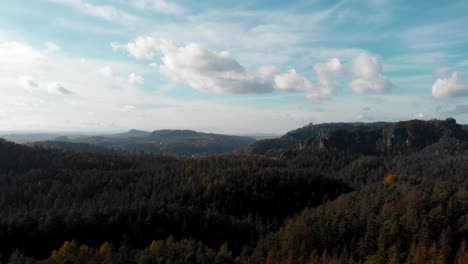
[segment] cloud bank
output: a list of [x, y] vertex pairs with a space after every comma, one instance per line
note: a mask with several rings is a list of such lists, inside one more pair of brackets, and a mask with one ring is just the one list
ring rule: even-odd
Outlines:
[[344, 65], [338, 58], [334, 58], [325, 63], [318, 63], [314, 65], [314, 70], [317, 80], [317, 84], [301, 75], [293, 68], [285, 73], [278, 73], [279, 69], [273, 65], [260, 67], [257, 73], [250, 72], [236, 60], [226, 51], [219, 52], [210, 50], [197, 43], [190, 43], [186, 45], [179, 46], [167, 39], [147, 36], [137, 38], [132, 42], [126, 44], [110, 43], [113, 51], [125, 51], [132, 57], [139, 60], [160, 60], [159, 64], [152, 62], [150, 67], [158, 69], [159, 73], [174, 83], [185, 84], [200, 91], [211, 93], [252, 94], [270, 93], [276, 90], [291, 92], [301, 92], [308, 93], [308, 97], [314, 100], [329, 99], [339, 89], [339, 77], [350, 75], [356, 79], [348, 84], [357, 94], [374, 93], [385, 93], [390, 91], [392, 84], [382, 73], [382, 67], [378, 58], [364, 52], [355, 57], [350, 65]]
[[114, 50], [125, 50], [133, 57], [137, 59], [153, 59], [160, 56], [161, 64], [156, 67], [163, 76], [176, 83], [188, 85], [198, 90], [213, 93], [231, 93], [235, 94], [248, 93], [254, 94], [267, 93], [271, 92], [273, 89], [272, 85], [256, 74], [249, 72], [225, 51], [219, 52], [209, 50], [196, 43], [192, 43], [178, 47], [171, 41], [164, 39], [149, 37], [139, 37], [133, 42], [126, 44], [111, 44]]

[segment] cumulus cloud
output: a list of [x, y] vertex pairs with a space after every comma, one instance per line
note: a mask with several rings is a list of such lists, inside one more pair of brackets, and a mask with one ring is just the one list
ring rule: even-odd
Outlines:
[[128, 77], [128, 83], [132, 84], [133, 85], [139, 85], [144, 84], [144, 78], [141, 76], [134, 73], [131, 73]]
[[30, 92], [31, 92], [39, 86], [37, 82], [32, 77], [28, 76], [20, 76], [18, 79], [18, 83], [20, 86], [22, 88]]
[[316, 100], [329, 99], [339, 87], [340, 77], [350, 75], [356, 78], [348, 84], [356, 93], [361, 94], [370, 92], [379, 93], [384, 93], [389, 91], [392, 85], [388, 78], [382, 75], [382, 67], [378, 58], [363, 51], [351, 61], [351, 65], [344, 65], [338, 58], [334, 58], [324, 63], [315, 63], [314, 70], [318, 83], [313, 83], [307, 78], [299, 74], [294, 68], [285, 73], [280, 73], [275, 65], [261, 66], [257, 73], [248, 72], [245, 68], [226, 51], [218, 52], [207, 49], [196, 43], [191, 43], [184, 46], [177, 46], [172, 41], [162, 38], [149, 37], [138, 37], [132, 42], [126, 44], [110, 43], [113, 51], [126, 51], [132, 58], [149, 60], [160, 59], [160, 64], [153, 62], [149, 66], [156, 69], [173, 83], [186, 84], [200, 91], [216, 93], [266, 93], [278, 90], [293, 92], [307, 92], [309, 98]]
[[436, 80], [432, 87], [432, 96], [436, 98], [449, 97], [464, 96], [468, 96], [468, 84], [459, 79], [458, 72], [453, 72], [450, 78], [440, 78]]
[[309, 98], [316, 100], [326, 99], [330, 98], [335, 91], [338, 87], [337, 76], [343, 73], [344, 67], [338, 58], [334, 58], [329, 61], [325, 63], [319, 63], [314, 66], [314, 70], [317, 76], [318, 82], [316, 86], [314, 91], [309, 95]]
[[350, 82], [349, 85], [353, 90], [355, 92], [359, 94], [362, 94], [370, 92], [383, 93], [385, 93], [389, 91], [392, 85], [390, 81], [386, 78], [382, 76], [376, 76], [375, 78], [369, 79], [361, 79], [363, 78], [356, 79]]
[[274, 87], [281, 90], [292, 91], [309, 92], [308, 98], [315, 100], [322, 100], [331, 98], [339, 87], [339, 78], [350, 74], [357, 79], [352, 80], [349, 85], [355, 93], [362, 94], [370, 92], [380, 93], [384, 93], [389, 91], [392, 85], [390, 81], [381, 73], [382, 69], [379, 61], [377, 58], [366, 53], [361, 53], [353, 59], [350, 65], [344, 65], [338, 58], [334, 58], [325, 63], [318, 63], [314, 65], [314, 71], [317, 78], [317, 83], [313, 83], [306, 78], [300, 75], [295, 70], [291, 70], [287, 73], [274, 76]]
[[352, 60], [349, 71], [350, 70], [351, 74], [357, 78], [349, 83], [349, 85], [356, 93], [361, 94], [370, 92], [379, 93], [385, 93], [390, 91], [392, 84], [386, 77], [382, 75], [382, 68], [380, 62], [377, 57], [376, 57], [364, 52], [362, 52], [356, 57]]
[[342, 63], [336, 57], [327, 62], [315, 64], [314, 69], [318, 81], [317, 84], [313, 84], [309, 79], [298, 74], [295, 69], [292, 69], [288, 72], [283, 74], [279, 74], [274, 77], [274, 86], [276, 89], [296, 92], [307, 92], [309, 93], [308, 97], [313, 100], [329, 99], [338, 87], [338, 83], [336, 77], [342, 73], [344, 68]]
[[128, 52], [130, 56], [136, 59], [152, 59], [162, 54], [170, 52], [170, 49], [177, 49], [174, 44], [170, 41], [165, 39], [160, 38], [146, 37], [138, 37], [132, 42], [125, 44], [111, 43], [111, 46], [114, 51], [124, 51]]
[[295, 69], [290, 69], [289, 72], [283, 74], [279, 74], [274, 77], [274, 85], [275, 89], [287, 91], [298, 92], [302, 92], [309, 91], [313, 89], [313, 84], [306, 78], [298, 74]]
[[137, 59], [153, 59], [159, 56], [161, 60], [161, 64], [157, 67], [160, 73], [170, 80], [177, 83], [186, 84], [200, 91], [216, 93], [265, 93], [273, 91], [272, 85], [256, 75], [249, 72], [225, 51], [218, 52], [207, 49], [200, 45], [195, 43], [191, 43], [184, 46], [177, 46], [172, 42], [165, 39], [149, 37], [139, 37], [133, 42], [122, 45], [113, 43], [111, 45], [114, 50], [125, 50], [133, 57]]
[[63, 87], [60, 83], [56, 82], [52, 82], [48, 84], [47, 89], [48, 93], [52, 95], [69, 95], [73, 93], [69, 90]]

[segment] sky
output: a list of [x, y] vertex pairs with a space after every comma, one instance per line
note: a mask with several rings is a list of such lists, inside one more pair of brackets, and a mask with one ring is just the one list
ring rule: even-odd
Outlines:
[[12, 1], [0, 0], [0, 131], [59, 131], [110, 132], [134, 129], [154, 130], [161, 129], [192, 129], [200, 131], [235, 134], [250, 133], [283, 133], [310, 123], [394, 121], [414, 119], [443, 119], [453, 116], [460, 124], [468, 122], [468, 1], [416, 1], [364, 0], [321, 1], [315, 0], [296, 1], [156, 0], [20, 0]]

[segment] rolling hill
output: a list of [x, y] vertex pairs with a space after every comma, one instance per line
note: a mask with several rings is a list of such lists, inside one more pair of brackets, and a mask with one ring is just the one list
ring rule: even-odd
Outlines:
[[[158, 130], [151, 132], [136, 130], [131, 130], [125, 133], [74, 138], [64, 137], [59, 137], [54, 140], [48, 141], [36, 142], [31, 145], [39, 145], [44, 147], [68, 149], [74, 149], [87, 148], [91, 151], [96, 152], [103, 152], [102, 148], [116, 151], [133, 152], [141, 152], [179, 156], [195, 156], [217, 154], [228, 152], [245, 145], [255, 142], [255, 138], [246, 137], [197, 132], [192, 130]], [[97, 147], [93, 150], [93, 145]], [[77, 146], [73, 144], [82, 144]]]

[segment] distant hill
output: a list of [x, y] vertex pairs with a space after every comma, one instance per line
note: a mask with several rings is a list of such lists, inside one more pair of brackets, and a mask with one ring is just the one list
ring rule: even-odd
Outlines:
[[72, 138], [85, 137], [88, 135], [80, 134], [58, 133], [10, 133], [6, 134], [0, 134], [0, 138], [4, 138], [6, 140], [21, 144], [26, 143], [40, 141], [45, 141], [54, 140], [58, 138], [62, 139], [67, 138]]
[[[88, 149], [92, 152], [102, 152], [102, 148], [111, 150], [115, 150], [131, 152], [143, 152], [168, 155], [185, 156], [194, 156], [215, 154], [219, 154], [231, 151], [242, 146], [255, 142], [255, 138], [196, 132], [192, 130], [159, 130], [151, 132], [136, 130], [131, 130], [125, 133], [106, 135], [82, 137], [78, 138], [59, 137], [52, 141], [46, 141], [36, 142], [35, 144], [44, 147], [78, 150]], [[93, 149], [93, 145], [99, 147], [98, 149]], [[81, 145], [73, 145], [75, 144], [83, 144]], [[61, 144], [56, 143], [61, 141]]]
[[117, 134], [109, 135], [108, 137], [120, 138], [124, 138], [141, 137], [145, 137], [152, 133], [148, 131], [145, 131], [133, 129], [126, 132]]
[[73, 151], [78, 152], [82, 152], [100, 154], [116, 154], [116, 151], [108, 148], [93, 144], [81, 143], [75, 143], [63, 141], [61, 136], [58, 140], [27, 143], [26, 145], [31, 146], [40, 147], [46, 149], [56, 149]]

